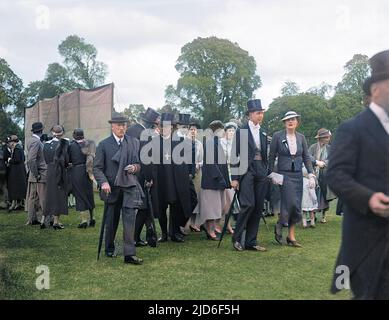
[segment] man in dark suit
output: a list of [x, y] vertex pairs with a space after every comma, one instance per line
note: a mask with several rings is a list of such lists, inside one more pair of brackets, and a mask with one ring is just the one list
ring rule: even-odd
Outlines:
[[[260, 127], [264, 114], [260, 99], [253, 100], [249, 100], [247, 104], [249, 120], [242, 128], [238, 129], [234, 138], [231, 156], [231, 186], [235, 189], [239, 189], [239, 200], [241, 208], [237, 218], [235, 229], [233, 236], [233, 247], [238, 251], [246, 250], [267, 251], [264, 247], [258, 245], [257, 236], [260, 220], [264, 206], [264, 201], [267, 191], [268, 185], [267, 136]], [[242, 239], [242, 233], [246, 229], [245, 245], [241, 243]]]
[[123, 226], [124, 262], [138, 265], [142, 264], [143, 260], [137, 257], [135, 248], [134, 235], [136, 212], [143, 202], [143, 193], [135, 174], [140, 171], [139, 150], [139, 140], [125, 135], [128, 119], [115, 112], [108, 122], [111, 123], [112, 135], [101, 141], [97, 147], [93, 173], [100, 188], [100, 197], [105, 202], [104, 213], [106, 217], [105, 234], [105, 252], [107, 257], [114, 257], [115, 247], [114, 242], [120, 216], [120, 212], [122, 211]]
[[342, 241], [336, 265], [332, 288], [333, 293], [347, 287], [348, 279], [355, 299], [389, 299], [389, 149], [389, 50], [374, 55], [369, 61], [372, 69], [371, 76], [365, 81], [364, 88], [365, 93], [371, 96], [371, 103], [366, 109], [353, 118], [343, 123], [338, 129], [331, 151], [327, 173], [327, 179], [330, 187], [338, 196], [343, 203], [344, 215], [342, 234]]
[[[139, 209], [136, 217], [135, 230], [135, 246], [140, 247], [149, 245], [152, 247], [156, 247], [157, 243], [156, 239], [155, 230], [153, 230], [151, 216], [148, 201], [144, 201], [143, 206]], [[158, 125], [160, 118], [160, 114], [152, 108], [148, 108], [145, 113], [140, 115], [140, 121], [127, 129], [126, 134], [127, 135], [137, 139], [140, 141], [140, 149], [150, 140], [152, 136], [156, 136], [154, 126]], [[145, 166], [141, 164], [141, 170], [136, 174], [145, 194], [147, 193], [146, 186], [152, 185], [152, 181], [147, 181], [144, 175], [149, 176], [146, 172], [150, 166]], [[146, 225], [146, 241], [141, 240], [141, 233], [144, 225]], [[142, 133], [147, 133], [148, 140], [141, 139]]]

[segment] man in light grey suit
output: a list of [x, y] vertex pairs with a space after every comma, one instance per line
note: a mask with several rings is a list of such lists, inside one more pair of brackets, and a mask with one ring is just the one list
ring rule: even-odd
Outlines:
[[28, 172], [29, 170], [28, 179], [27, 202], [28, 218], [27, 225], [32, 225], [39, 224], [44, 225], [44, 216], [42, 216], [43, 207], [44, 207], [46, 187], [46, 175], [47, 167], [43, 155], [43, 144], [40, 139], [43, 131], [43, 124], [40, 122], [36, 122], [32, 124], [32, 130], [33, 134], [27, 143], [27, 147], [28, 153], [27, 158]]

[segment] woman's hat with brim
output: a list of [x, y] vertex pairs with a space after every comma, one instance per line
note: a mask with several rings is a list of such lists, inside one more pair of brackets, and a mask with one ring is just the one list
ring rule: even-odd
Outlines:
[[330, 131], [330, 130], [324, 128], [320, 128], [322, 129], [319, 129], [316, 136], [315, 135], [315, 139], [325, 138], [327, 137], [331, 137], [332, 135]]
[[236, 130], [238, 127], [238, 125], [234, 122], [227, 122], [226, 124], [225, 122], [224, 129], [227, 130], [233, 128]]
[[373, 83], [389, 79], [389, 49], [378, 53], [369, 59], [369, 63], [371, 68], [371, 76], [366, 79], [363, 85], [363, 90], [367, 96], [371, 95], [371, 91], [370, 88]]
[[113, 123], [127, 123], [129, 122], [128, 118], [119, 113], [116, 112], [112, 112], [111, 120], [108, 120], [108, 122], [112, 124]]
[[79, 128], [75, 128], [77, 129], [74, 129], [73, 134], [73, 138], [77, 140], [81, 140], [84, 139], [84, 133], [83, 129]]
[[63, 135], [65, 130], [64, 130], [63, 126], [59, 125], [54, 125], [51, 129], [50, 131], [54, 134], [52, 135], [54, 135], [58, 136]]
[[281, 120], [282, 121], [283, 121], [293, 118], [300, 118], [301, 116], [295, 112], [293, 111], [288, 111]]
[[8, 137], [7, 137], [6, 141], [7, 143], [14, 142], [18, 143], [19, 141], [18, 137], [16, 135], [12, 135]]
[[224, 131], [224, 124], [219, 120], [215, 120], [213, 121], [209, 124], [209, 128], [214, 132], [218, 130], [219, 129], [223, 129]]

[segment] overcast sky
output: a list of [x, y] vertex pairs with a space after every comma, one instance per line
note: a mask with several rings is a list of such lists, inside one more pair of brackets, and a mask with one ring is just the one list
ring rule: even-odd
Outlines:
[[161, 108], [164, 104], [164, 91], [167, 85], [176, 83], [179, 76], [174, 67], [182, 46], [198, 37], [216, 36], [236, 42], [253, 56], [257, 63], [257, 73], [261, 77], [263, 86], [255, 92], [255, 97], [261, 98], [265, 107], [278, 97], [283, 83], [288, 80], [295, 81], [303, 91], [324, 82], [334, 85], [342, 78], [344, 65], [356, 53], [370, 55], [389, 48], [389, 1], [383, 0], [362, 1], [358, 0], [330, 1], [300, 0], [295, 1], [267, 0], [172, 0], [84, 1], [65, 0], [45, 1], [2, 1], [0, 3], [0, 56], [6, 59], [15, 73], [22, 78], [25, 86], [31, 81], [43, 79], [48, 63], [61, 62], [57, 49], [59, 43], [69, 35], [77, 34], [98, 48], [98, 60], [107, 63], [109, 74], [106, 82], [115, 82], [115, 106], [119, 111], [131, 103], [143, 103], [146, 107]]

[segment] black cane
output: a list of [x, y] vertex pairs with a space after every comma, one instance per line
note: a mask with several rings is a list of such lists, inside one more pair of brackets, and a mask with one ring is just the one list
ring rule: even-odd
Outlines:
[[232, 214], [234, 207], [235, 202], [236, 202], [238, 191], [236, 190], [232, 201], [228, 212], [225, 218], [225, 220], [221, 235], [219, 240], [218, 247], [219, 248], [224, 235], [226, 232], [229, 220]]
[[154, 219], [154, 215], [151, 196], [151, 190], [150, 192], [151, 187], [149, 186], [150, 187], [146, 187], [147, 193], [148, 201], [150, 216], [152, 223], [153, 232], [153, 236], [157, 239], [155, 223]]
[[105, 203], [104, 207], [104, 211], [101, 225], [99, 241], [98, 243], [98, 247], [97, 260], [99, 260], [101, 248], [102, 247], [102, 243], [104, 234], [105, 223], [106, 219], [106, 215], [107, 207], [106, 209], [107, 203]]

